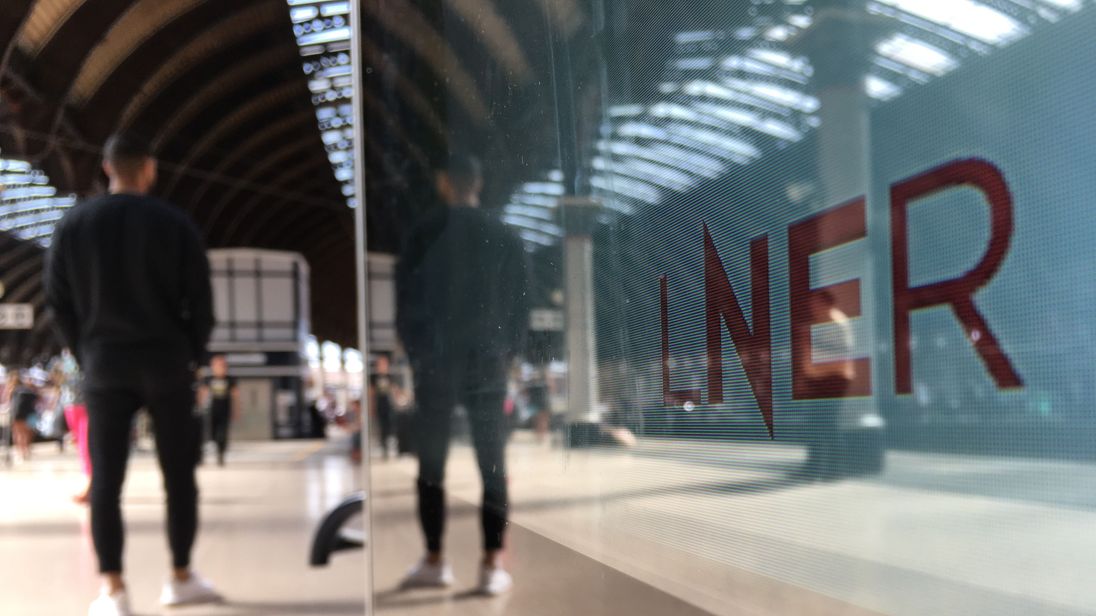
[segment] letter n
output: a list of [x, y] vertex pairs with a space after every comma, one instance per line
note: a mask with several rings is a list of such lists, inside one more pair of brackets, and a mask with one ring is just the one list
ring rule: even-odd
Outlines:
[[773, 421], [769, 265], [767, 236], [756, 238], [750, 244], [752, 332], [730, 284], [721, 260], [706, 225], [704, 231], [705, 289], [708, 378], [708, 404], [723, 403], [722, 321], [726, 325], [747, 377], [770, 436], [773, 437]]

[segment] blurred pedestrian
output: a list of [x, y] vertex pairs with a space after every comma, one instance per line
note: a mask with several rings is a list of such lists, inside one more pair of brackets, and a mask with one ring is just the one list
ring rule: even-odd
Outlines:
[[19, 376], [15, 382], [10, 399], [13, 440], [18, 460], [26, 462], [30, 459], [34, 435], [33, 421], [36, 415], [40, 401], [40, 394], [28, 372]]
[[200, 406], [208, 410], [211, 440], [215, 443], [218, 466], [224, 467], [230, 432], [231, 423], [239, 417], [239, 388], [235, 378], [228, 376], [228, 365], [225, 355], [217, 354], [210, 359], [210, 374], [204, 381], [199, 394]]
[[20, 380], [19, 371], [8, 367], [5, 372], [3, 388], [0, 392], [0, 415], [5, 419], [0, 425], [4, 425], [8, 428], [1, 433], [3, 438], [2, 445], [4, 449], [7, 461], [10, 461], [11, 451], [11, 447], [14, 443], [12, 420], [14, 414], [14, 410], [11, 403], [15, 389], [18, 388]]
[[[839, 416], [844, 397], [856, 378], [856, 363], [852, 358], [855, 353], [853, 330], [850, 319], [839, 307], [832, 292], [827, 289], [815, 291], [812, 308], [821, 317], [816, 322], [829, 321], [834, 325], [820, 335], [812, 336], [812, 353], [802, 353], [792, 361], [797, 361], [804, 383], [801, 395], [804, 399], [811, 398], [819, 400], [807, 413], [807, 461], [794, 475], [806, 481], [833, 481], [841, 478], [845, 472]], [[813, 361], [813, 353], [825, 357], [838, 357], [843, 359], [820, 362]]]
[[46, 281], [47, 299], [65, 345], [73, 351], [84, 374], [84, 393], [88, 409], [88, 441], [93, 472], [90, 493], [91, 531], [103, 580], [102, 592], [89, 608], [89, 616], [113, 616], [130, 614], [122, 561], [124, 532], [120, 502], [135, 414], [143, 407], [149, 410], [167, 498], [167, 529], [174, 570], [162, 589], [161, 603], [168, 606], [217, 600], [219, 596], [210, 584], [191, 570], [191, 553], [198, 526], [198, 495], [195, 473], [195, 439], [199, 438], [193, 416], [197, 362], [204, 356], [213, 325], [209, 265], [198, 229], [180, 210], [149, 196], [157, 175], [157, 164], [146, 142], [131, 135], [116, 134], [105, 143], [103, 168], [110, 181], [108, 194], [77, 205], [57, 225], [47, 257]]
[[363, 453], [363, 425], [362, 404], [360, 399], [352, 399], [349, 404], [349, 408], [346, 414], [355, 427], [351, 435], [351, 441], [350, 458], [352, 462], [356, 464], [361, 462]]
[[391, 442], [395, 434], [395, 410], [394, 397], [398, 390], [390, 371], [390, 362], [387, 355], [381, 354], [375, 359], [374, 370], [369, 379], [369, 391], [373, 413], [377, 423], [379, 442], [384, 459], [388, 459], [390, 455]]
[[86, 504], [90, 493], [91, 477], [91, 463], [87, 440], [88, 430], [87, 408], [83, 397], [81, 376], [77, 362], [70, 352], [66, 350], [62, 355], [58, 366], [60, 375], [60, 402], [63, 408], [64, 416], [78, 454], [85, 480], [80, 490], [72, 497], [77, 504]]

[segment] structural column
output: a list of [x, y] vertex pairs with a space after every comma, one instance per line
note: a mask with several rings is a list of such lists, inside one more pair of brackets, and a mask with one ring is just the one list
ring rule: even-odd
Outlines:
[[582, 424], [594, 424], [600, 421], [598, 406], [598, 388], [594, 307], [592, 232], [595, 226], [599, 202], [591, 197], [565, 196], [559, 202], [565, 232], [564, 243], [565, 335], [568, 363], [568, 404], [567, 423], [571, 430]]
[[795, 50], [807, 56], [814, 71], [813, 82], [820, 105], [817, 138], [818, 174], [823, 194], [822, 207], [829, 207], [866, 194], [870, 183], [870, 117], [869, 100], [865, 88], [865, 79], [870, 67], [875, 43], [885, 32], [886, 21], [868, 14], [865, 0], [828, 0], [817, 5], [813, 24], [794, 41]]

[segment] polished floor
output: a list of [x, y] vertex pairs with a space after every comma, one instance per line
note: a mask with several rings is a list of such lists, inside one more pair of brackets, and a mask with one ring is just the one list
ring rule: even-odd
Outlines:
[[[311, 530], [323, 512], [360, 484], [358, 472], [340, 456], [325, 456], [324, 443], [310, 442], [236, 443], [224, 469], [206, 464], [200, 471], [202, 527], [194, 557], [195, 567], [217, 584], [229, 600], [228, 604], [172, 610], [180, 616], [263, 615], [361, 615], [364, 611], [365, 566], [362, 557], [339, 558], [325, 569], [309, 569], [307, 561]], [[72, 504], [68, 498], [80, 479], [74, 455], [58, 455], [52, 445], [39, 445], [31, 462], [0, 471], [0, 614], [7, 616], [82, 616], [98, 588], [85, 508]], [[124, 512], [128, 531], [125, 552], [125, 564], [134, 612], [141, 616], [163, 613], [156, 600], [170, 563], [162, 525], [164, 507], [159, 475], [152, 454], [138, 451], [131, 460], [124, 496]]]
[[[825, 484], [796, 483], [787, 475], [803, 458], [795, 447], [647, 439], [630, 449], [565, 450], [518, 432], [509, 449], [513, 519], [506, 556], [517, 585], [507, 597], [487, 598], [473, 593], [480, 540], [477, 506], [481, 491], [470, 447], [455, 444], [448, 471], [450, 513], [446, 547], [459, 583], [446, 591], [400, 591], [397, 581], [422, 550], [415, 512], [413, 459], [374, 460], [371, 475], [374, 612], [384, 616], [494, 616], [770, 614], [1096, 614], [1096, 535], [1086, 531], [1096, 520], [1096, 467], [1086, 464], [889, 452], [887, 470], [879, 476]], [[201, 468], [203, 528], [194, 559], [199, 569], [223, 588], [228, 604], [173, 610], [180, 615], [364, 614], [367, 568], [363, 552], [338, 553], [329, 568], [309, 569], [306, 561], [312, 529], [323, 512], [362, 484], [360, 472], [345, 457], [346, 436], [324, 442], [237, 443], [225, 468]], [[79, 479], [75, 457], [40, 445], [33, 461], [0, 473], [0, 615], [82, 615], [97, 586], [84, 509], [67, 500]], [[135, 454], [124, 497], [129, 533], [126, 554], [129, 579], [138, 615], [161, 614], [155, 600], [167, 568], [159, 479], [151, 453]]]
[[[887, 452], [887, 469], [879, 475], [829, 483], [804, 483], [792, 479], [805, 454], [801, 448], [766, 442], [756, 444], [644, 438], [632, 449], [565, 450], [537, 442], [519, 431], [508, 450], [514, 529], [510, 552], [519, 586], [512, 600], [522, 599], [522, 610], [465, 612], [451, 602], [443, 611], [411, 610], [417, 604], [392, 590], [399, 572], [392, 567], [420, 543], [411, 517], [414, 462], [409, 458], [373, 464], [374, 518], [379, 613], [396, 615], [444, 613], [571, 614], [663, 614], [640, 591], [606, 591], [588, 583], [581, 591], [549, 590], [554, 578], [580, 555], [691, 605], [715, 614], [1096, 614], [1096, 534], [1086, 531], [1096, 525], [1096, 465], [1039, 459], [976, 457], [901, 451]], [[481, 489], [469, 447], [455, 446], [449, 465], [452, 559], [464, 584], [471, 583], [479, 533], [476, 507]], [[547, 552], [547, 541], [569, 550]]]

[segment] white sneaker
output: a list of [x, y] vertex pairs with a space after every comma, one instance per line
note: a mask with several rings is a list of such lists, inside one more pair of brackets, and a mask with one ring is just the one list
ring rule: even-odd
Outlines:
[[513, 585], [513, 578], [505, 569], [498, 567], [482, 566], [480, 573], [479, 591], [484, 594], [492, 596], [500, 595], [509, 591]]
[[104, 588], [101, 592], [100, 596], [91, 603], [88, 612], [88, 616], [130, 616], [131, 614], [127, 593], [124, 590], [111, 594]]
[[191, 573], [189, 579], [183, 583], [173, 578], [164, 583], [160, 599], [160, 603], [165, 606], [176, 606], [220, 602], [224, 599], [214, 588], [212, 584], [195, 573]]
[[401, 582], [401, 588], [445, 588], [454, 585], [455, 579], [451, 566], [444, 561], [438, 564], [432, 564], [423, 559], [409, 570]]

